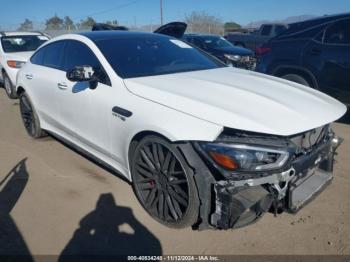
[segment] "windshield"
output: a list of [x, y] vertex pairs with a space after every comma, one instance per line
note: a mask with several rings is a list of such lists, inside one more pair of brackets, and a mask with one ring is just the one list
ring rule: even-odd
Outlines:
[[29, 35], [27, 36], [6, 36], [1, 38], [1, 44], [3, 49], [5, 53], [23, 52], [34, 51], [41, 45], [45, 42], [49, 40], [46, 36], [36, 35]]
[[115, 39], [110, 39], [100, 40], [96, 42], [97, 45], [117, 74], [123, 78], [129, 78], [167, 74], [192, 71], [212, 69], [224, 66], [220, 62], [203, 53], [197, 49], [192, 47], [181, 40], [160, 36], [148, 36], [126, 37], [122, 37]]
[[221, 37], [217, 36], [210, 36], [203, 38], [205, 45], [209, 48], [221, 48], [232, 47], [233, 45], [225, 39]]

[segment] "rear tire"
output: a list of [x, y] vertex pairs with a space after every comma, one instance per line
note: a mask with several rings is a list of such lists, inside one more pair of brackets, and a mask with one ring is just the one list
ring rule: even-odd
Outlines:
[[12, 83], [10, 79], [6, 73], [4, 71], [3, 76], [3, 85], [6, 91], [7, 96], [11, 99], [17, 99], [18, 97], [17, 93], [16, 92], [15, 87]]
[[297, 83], [308, 87], [312, 87], [310, 83], [302, 76], [295, 74], [289, 74], [281, 76], [281, 78]]
[[144, 138], [138, 143], [133, 154], [131, 162], [131, 172], [134, 191], [140, 203], [147, 212], [157, 221], [166, 226], [173, 228], [185, 228], [194, 225], [198, 219], [199, 202], [197, 189], [190, 169], [182, 155], [174, 145], [159, 137], [151, 135]]
[[36, 139], [46, 136], [46, 132], [45, 131], [41, 129], [40, 122], [37, 114], [35, 110], [31, 101], [25, 92], [22, 92], [20, 96], [20, 111], [23, 123], [26, 130], [29, 136]]

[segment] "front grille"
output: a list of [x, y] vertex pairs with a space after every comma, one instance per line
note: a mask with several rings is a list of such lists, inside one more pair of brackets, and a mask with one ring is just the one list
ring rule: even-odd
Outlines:
[[256, 58], [252, 56], [242, 56], [240, 60], [237, 63], [237, 67], [243, 68], [245, 69], [254, 70], [256, 65]]

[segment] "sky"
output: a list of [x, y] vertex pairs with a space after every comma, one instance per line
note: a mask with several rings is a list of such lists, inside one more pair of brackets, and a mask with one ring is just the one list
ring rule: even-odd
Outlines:
[[[108, 20], [116, 20], [121, 24], [129, 26], [134, 25], [138, 26], [148, 24], [160, 24], [160, 0], [16, 0], [8, 1], [2, 0], [0, 7], [0, 29], [18, 26], [26, 17], [36, 23], [44, 22], [47, 18], [56, 14], [62, 17], [69, 15], [76, 23], [87, 16], [92, 16], [96, 21], [101, 22]], [[184, 20], [185, 16], [193, 11], [203, 11], [221, 18], [223, 22], [233, 21], [243, 25], [247, 24], [253, 21], [266, 20], [277, 20], [292, 16], [305, 15], [320, 15], [350, 12], [350, 0], [238, 0], [163, 0], [165, 22]]]

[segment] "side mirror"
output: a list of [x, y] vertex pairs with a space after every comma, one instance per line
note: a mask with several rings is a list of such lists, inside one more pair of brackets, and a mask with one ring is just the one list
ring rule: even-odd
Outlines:
[[95, 73], [93, 67], [89, 66], [76, 66], [76, 67], [70, 70], [68, 70], [66, 75], [67, 79], [73, 82], [87, 82], [94, 81], [96, 80], [94, 74]]

